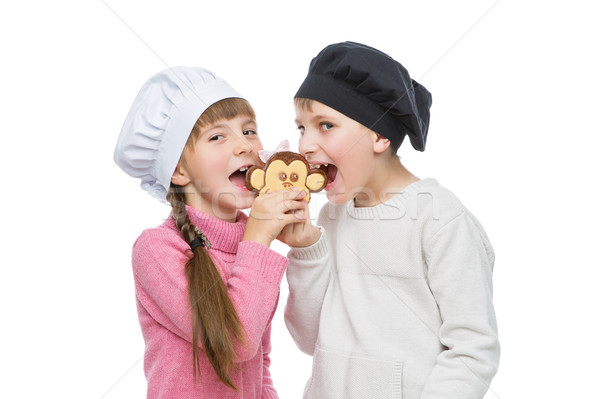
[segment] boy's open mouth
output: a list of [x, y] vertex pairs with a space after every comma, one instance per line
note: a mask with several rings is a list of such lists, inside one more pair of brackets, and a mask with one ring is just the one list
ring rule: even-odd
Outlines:
[[248, 165], [241, 168], [237, 170], [229, 176], [229, 179], [231, 183], [235, 186], [240, 188], [247, 189], [245, 185], [246, 179], [246, 172], [250, 167], [252, 165]]
[[329, 164], [325, 163], [317, 166], [316, 167], [326, 172], [328, 179], [328, 186], [330, 186], [335, 180], [337, 176], [337, 172], [338, 170], [336, 166], [332, 164]]

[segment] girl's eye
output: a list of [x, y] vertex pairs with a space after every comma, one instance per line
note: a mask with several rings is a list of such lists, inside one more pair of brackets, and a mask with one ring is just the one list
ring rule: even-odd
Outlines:
[[303, 133], [304, 134], [305, 129], [304, 126], [298, 126], [297, 128], [302, 136]]
[[245, 135], [256, 135], [257, 133], [256, 131], [252, 130], [244, 130], [243, 133]]
[[279, 174], [279, 178], [281, 181], [285, 181], [287, 179], [287, 175], [285, 173], [281, 172]]
[[221, 134], [216, 134], [212, 136], [209, 139], [209, 141], [218, 141], [222, 139], [223, 139], [224, 136]]

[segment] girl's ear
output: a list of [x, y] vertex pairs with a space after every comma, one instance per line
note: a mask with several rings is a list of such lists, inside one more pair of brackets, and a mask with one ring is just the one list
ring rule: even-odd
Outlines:
[[390, 140], [376, 133], [375, 134], [376, 136], [373, 145], [373, 151], [376, 153], [382, 153], [391, 145]]
[[186, 186], [191, 181], [189, 177], [188, 176], [187, 172], [180, 162], [177, 166], [171, 178], [171, 182], [177, 185], [182, 186]]

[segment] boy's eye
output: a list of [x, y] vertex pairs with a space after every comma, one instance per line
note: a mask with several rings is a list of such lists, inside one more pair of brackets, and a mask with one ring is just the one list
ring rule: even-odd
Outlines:
[[298, 126], [297, 129], [299, 130], [300, 134], [304, 134], [305, 129], [304, 126]]
[[221, 134], [216, 134], [212, 136], [209, 139], [209, 141], [218, 141], [222, 139], [223, 139], [224, 136]]
[[251, 129], [247, 130], [244, 130], [243, 133], [245, 135], [255, 135], [258, 133], [254, 130], [250, 130]]
[[326, 122], [322, 122], [320, 125], [322, 130], [329, 130], [333, 128], [334, 127], [333, 124]]

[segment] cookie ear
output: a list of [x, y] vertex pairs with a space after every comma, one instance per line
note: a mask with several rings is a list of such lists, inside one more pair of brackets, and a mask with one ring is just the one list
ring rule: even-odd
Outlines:
[[312, 169], [310, 170], [306, 180], [306, 185], [308, 189], [312, 192], [316, 192], [322, 190], [326, 186], [327, 182], [327, 177], [325, 171]]
[[253, 166], [247, 171], [246, 176], [246, 186], [249, 190], [254, 191], [258, 191], [264, 187], [265, 183], [265, 171], [261, 168], [257, 166]]

